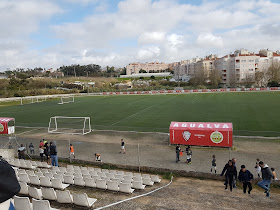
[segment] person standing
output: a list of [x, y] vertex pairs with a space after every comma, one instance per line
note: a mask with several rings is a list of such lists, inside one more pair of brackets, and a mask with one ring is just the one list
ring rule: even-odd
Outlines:
[[253, 179], [253, 175], [248, 169], [247, 171], [245, 165], [241, 165], [241, 169], [239, 173], [239, 176], [238, 177], [239, 181], [243, 183], [243, 191], [245, 194], [248, 186], [248, 193], [249, 195], [252, 190], [251, 180]]
[[256, 162], [256, 167], [255, 165], [256, 172], [259, 178], [261, 178], [261, 168], [259, 164], [260, 161], [257, 157]]
[[58, 166], [58, 162], [57, 153], [56, 141], [52, 141], [50, 144], [50, 154], [52, 165], [53, 166]]
[[212, 161], [211, 172], [212, 174], [212, 170], [213, 172], [214, 170], [216, 175], [216, 159], [214, 154], [212, 157]]
[[19, 159], [25, 159], [25, 152], [26, 150], [24, 146], [23, 145], [22, 143], [18, 149], [18, 155]]
[[73, 146], [74, 145], [70, 144], [70, 163], [74, 157], [75, 160], [75, 155]]
[[125, 145], [125, 143], [123, 139], [121, 139], [121, 149], [120, 153], [124, 152], [122, 153], [126, 154]]
[[46, 160], [49, 165], [51, 164], [50, 161], [50, 155], [48, 143], [47, 141], [44, 141], [44, 148], [43, 146], [44, 152], [45, 157], [46, 155]]
[[189, 145], [186, 149], [186, 157], [187, 155], [186, 159], [187, 157], [186, 163], [190, 165], [191, 163], [192, 150], [191, 149]]
[[270, 195], [270, 187], [271, 181], [273, 177], [272, 171], [271, 170], [268, 165], [263, 163], [263, 161], [260, 161], [259, 164], [261, 168], [262, 175], [262, 179], [264, 179], [258, 183], [258, 186], [264, 189], [267, 197], [271, 196]]
[[219, 175], [222, 176], [225, 174], [225, 189], [226, 191], [229, 184], [230, 190], [231, 191], [232, 191], [233, 185], [233, 181], [234, 177], [237, 177], [237, 171], [235, 166], [233, 165], [232, 160], [229, 160], [228, 162], [223, 169], [222, 173]]
[[[233, 188], [236, 188], [236, 184], [237, 176], [233, 177]], [[236, 158], [232, 158], [232, 163], [235, 168], [236, 166]]]
[[[44, 143], [41, 139], [39, 145], [39, 149], [40, 147], [44, 147]], [[44, 140], [44, 139], [43, 138], [43, 140]]]
[[177, 144], [176, 149], [176, 162], [177, 164], [179, 160], [180, 162], [180, 157], [179, 159], [181, 150], [180, 145], [181, 144]]
[[30, 143], [29, 146], [30, 154], [34, 154], [34, 147], [32, 143]]
[[278, 180], [278, 178], [276, 176], [275, 168], [271, 168], [271, 169], [273, 176], [273, 180]]
[[44, 154], [44, 150], [42, 145], [40, 148], [39, 146], [39, 151], [41, 162], [43, 162], [43, 161], [44, 157], [43, 159]]

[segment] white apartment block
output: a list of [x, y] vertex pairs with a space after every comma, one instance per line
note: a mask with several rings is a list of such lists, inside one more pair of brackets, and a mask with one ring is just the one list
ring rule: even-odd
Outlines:
[[175, 78], [181, 78], [187, 76], [194, 76], [195, 72], [203, 70], [208, 77], [213, 68], [219, 71], [222, 77], [222, 83], [225, 85], [230, 86], [237, 83], [243, 83], [251, 81], [253, 82], [255, 78], [255, 73], [259, 71], [264, 71], [275, 61], [280, 61], [280, 51], [274, 52], [267, 49], [260, 50], [258, 54], [252, 53], [245, 49], [235, 50], [234, 54], [231, 53], [221, 58], [217, 58], [217, 56], [213, 55], [208, 56], [204, 59], [199, 59], [197, 58], [180, 62], [176, 68], [174, 68], [174, 72]]
[[157, 73], [166, 72], [168, 68], [168, 64], [156, 62], [152, 62], [150, 63], [131, 63], [127, 65], [126, 70], [126, 75], [138, 74], [140, 70], [143, 70], [147, 72], [148, 73]]

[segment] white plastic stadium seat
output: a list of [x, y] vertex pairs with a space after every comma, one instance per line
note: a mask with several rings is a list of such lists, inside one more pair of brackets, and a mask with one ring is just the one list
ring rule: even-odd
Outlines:
[[18, 174], [19, 180], [21, 182], [31, 183], [30, 182], [28, 174], [24, 173], [26, 174]]
[[114, 178], [123, 179], [124, 175], [122, 174], [116, 174], [115, 173]]
[[98, 175], [102, 178], [102, 177], [106, 177], [106, 173], [104, 172], [97, 172]]
[[140, 173], [133, 173], [133, 177], [136, 177], [141, 178], [142, 176], [142, 174]]
[[15, 195], [14, 198], [14, 205], [16, 210], [32, 210], [32, 206], [28, 197], [20, 197]]
[[36, 175], [29, 175], [30, 184], [36, 185], [40, 185], [40, 181], [38, 176]]
[[161, 182], [161, 178], [160, 180], [158, 175], [151, 175], [151, 180], [156, 183], [160, 183]]
[[36, 162], [38, 168], [39, 167], [43, 167], [42, 162]]
[[56, 192], [55, 192], [54, 188], [47, 188], [41, 187], [42, 195], [44, 199], [51, 200], [57, 200]]
[[29, 169], [35, 169], [36, 167], [37, 166], [33, 166], [31, 162], [29, 161], [27, 162], [26, 163], [26, 167]]
[[43, 197], [42, 198], [42, 193], [41, 189], [37, 189], [36, 187], [32, 187], [28, 186], [28, 191], [30, 196], [37, 199], [41, 200]]
[[39, 176], [37, 177], [44, 176], [44, 174], [40, 171], [37, 172], [35, 172], [35, 175]]
[[84, 178], [85, 186], [88, 187], [96, 187], [96, 183], [95, 183], [94, 179], [90, 178]]
[[94, 168], [94, 171], [99, 172], [101, 172], [101, 168]]
[[63, 181], [64, 183], [63, 174], [54, 174], [53, 177], [56, 178], [61, 179], [62, 183]]
[[107, 189], [106, 180], [99, 179], [95, 180], [96, 182], [96, 187], [102, 189]]
[[51, 165], [49, 165], [45, 162], [42, 162], [42, 167], [45, 168], [51, 168]]
[[115, 174], [118, 172], [115, 170], [109, 170], [110, 173]]
[[53, 207], [52, 209], [48, 200], [37, 200], [33, 198], [32, 197], [32, 202], [33, 210], [55, 210]]
[[124, 175], [123, 179], [125, 180], [132, 181], [133, 177], [132, 175]]
[[130, 184], [128, 185], [132, 186], [132, 181], [128, 180], [122, 180], [121, 183], [126, 184]]
[[81, 170], [81, 173], [84, 175], [90, 175], [89, 172], [89, 170]]
[[73, 198], [69, 191], [69, 190], [62, 191], [58, 190], [56, 190], [57, 200], [57, 202], [62, 203], [71, 203], [69, 204], [73, 203]]
[[133, 181], [132, 184], [132, 188], [137, 189], [143, 190], [145, 187], [146, 186], [142, 184], [142, 181]]
[[89, 174], [92, 176], [98, 176], [97, 172], [95, 171], [89, 171]]
[[97, 200], [98, 199], [92, 198], [88, 198], [87, 194], [86, 193], [80, 194], [75, 194], [77, 193], [73, 194], [73, 198], [74, 204], [81, 206], [90, 207], [94, 206], [93, 205]]
[[51, 180], [53, 178], [53, 174], [49, 172], [48, 173], [44, 173], [45, 176], [50, 178]]
[[88, 168], [86, 167], [81, 167], [81, 170], [88, 170]]
[[29, 195], [28, 190], [28, 186], [26, 182], [19, 182], [21, 188], [19, 194], [28, 195]]
[[114, 178], [112, 179], [111, 180], [111, 181], [115, 181], [118, 182], [118, 186], [121, 181], [121, 179]]
[[35, 175], [34, 171], [32, 170], [26, 170], [26, 173], [29, 175]]
[[63, 184], [61, 179], [55, 178], [53, 178], [51, 182], [52, 182], [52, 187], [63, 190], [65, 189], [70, 185], [68, 184]]
[[27, 173], [25, 169], [18, 169], [18, 173], [21, 174], [26, 174]]
[[142, 177], [133, 177], [133, 181], [138, 181], [142, 182]]
[[43, 186], [48, 187], [52, 187], [52, 184], [49, 177], [48, 177], [43, 176], [39, 178], [40, 180], [40, 185]]
[[115, 191], [119, 191], [118, 182], [116, 181], [108, 181], [107, 184], [107, 189], [110, 190]]
[[146, 185], [152, 186], [154, 183], [151, 179], [152, 178], [147, 178], [145, 177], [141, 180], [143, 180], [143, 184]]
[[74, 185], [83, 186], [85, 186], [85, 181], [84, 183], [83, 177], [74, 177]]
[[120, 183], [119, 187], [119, 191], [122, 192], [127, 193], [131, 193], [135, 190], [131, 188], [131, 184], [127, 183]]
[[112, 173], [106, 173], [106, 177], [110, 178], [114, 178], [114, 174]]
[[84, 180], [86, 178], [91, 178], [91, 175], [87, 174], [89, 175], [83, 175]]
[[63, 176], [64, 182], [65, 183], [70, 184], [74, 184], [74, 176], [72, 175], [65, 175]]
[[107, 169], [101, 169], [101, 172], [109, 173], [109, 170]]
[[133, 177], [133, 173], [131, 172], [124, 172], [124, 175], [131, 176]]

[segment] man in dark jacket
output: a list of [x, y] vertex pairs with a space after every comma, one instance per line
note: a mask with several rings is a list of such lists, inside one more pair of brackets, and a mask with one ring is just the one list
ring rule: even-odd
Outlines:
[[227, 190], [227, 187], [229, 183], [230, 191], [232, 191], [233, 185], [233, 180], [236, 176], [237, 178], [237, 171], [235, 166], [233, 165], [232, 160], [229, 160], [228, 162], [223, 169], [222, 174], [221, 172], [220, 176], [223, 176], [225, 172], [225, 190]]
[[266, 196], [269, 197], [270, 195], [270, 187], [269, 189], [273, 175], [271, 170], [268, 165], [263, 163], [263, 161], [260, 161], [259, 164], [261, 168], [262, 176], [263, 180], [258, 183], [258, 187], [259, 186], [264, 189], [265, 189]]
[[247, 187], [248, 185], [248, 193], [249, 195], [252, 190], [251, 180], [253, 179], [253, 175], [248, 169], [247, 171], [245, 165], [241, 165], [241, 169], [239, 173], [238, 180], [239, 178], [239, 181], [243, 183], [243, 192], [246, 193]]
[[179, 156], [180, 158], [181, 147], [180, 149], [180, 144], [177, 144], [176, 149], [176, 162], [177, 164], [179, 160], [180, 162]]
[[13, 206], [9, 199], [13, 197], [15, 195], [20, 191], [20, 186], [13, 169], [8, 162], [3, 159], [1, 155], [0, 158], [0, 209], [10, 209], [5, 207], [10, 207], [12, 210], [12, 206]]
[[56, 145], [56, 141], [52, 141], [50, 144], [50, 151], [51, 161], [53, 166], [58, 166], [57, 150]]

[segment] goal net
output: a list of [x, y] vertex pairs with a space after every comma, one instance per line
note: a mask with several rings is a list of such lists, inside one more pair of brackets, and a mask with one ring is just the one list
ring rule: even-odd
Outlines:
[[49, 122], [48, 133], [57, 133], [66, 134], [79, 135], [83, 135], [87, 134], [91, 132], [91, 128], [90, 117], [70, 117], [58, 116], [54, 116], [56, 117], [51, 117]]
[[70, 103], [74, 102], [74, 96], [63, 96], [58, 104], [63, 104]]

